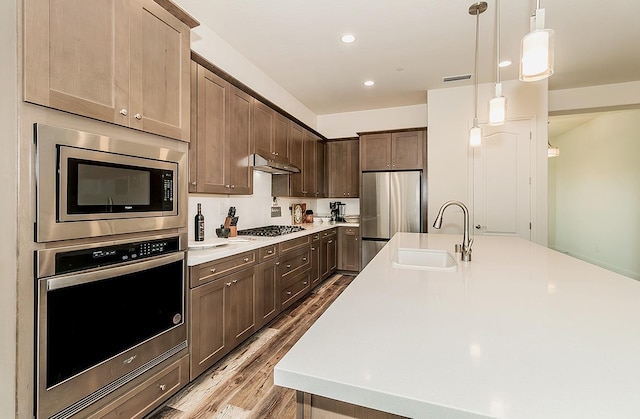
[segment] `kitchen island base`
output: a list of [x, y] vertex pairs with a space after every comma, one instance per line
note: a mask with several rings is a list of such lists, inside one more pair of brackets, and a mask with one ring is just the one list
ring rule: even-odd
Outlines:
[[344, 419], [348, 418], [363, 419], [400, 419], [405, 417], [389, 413], [328, 398], [300, 391], [296, 391], [297, 406], [296, 419]]

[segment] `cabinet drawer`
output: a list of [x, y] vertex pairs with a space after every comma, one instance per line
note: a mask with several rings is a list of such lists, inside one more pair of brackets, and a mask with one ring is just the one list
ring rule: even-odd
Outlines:
[[279, 243], [279, 248], [280, 254], [297, 249], [301, 248], [311, 243], [311, 235], [305, 235], [305, 236]]
[[350, 236], [359, 236], [359, 228], [357, 227], [340, 227], [340, 232], [339, 234]]
[[204, 284], [224, 276], [238, 271], [247, 267], [255, 265], [257, 261], [257, 251], [251, 251], [213, 261], [197, 265], [191, 268], [190, 283], [191, 288]]
[[[282, 281], [286, 281], [290, 278], [298, 273], [310, 269], [310, 246], [307, 247], [281, 257], [279, 265], [277, 267], [277, 272], [278, 276]], [[282, 285], [288, 285], [288, 283], [283, 282]]]
[[282, 287], [280, 298], [282, 308], [286, 308], [294, 302], [301, 298], [310, 288], [310, 271], [302, 273], [296, 277], [289, 285]]
[[264, 247], [259, 249], [259, 259], [260, 263], [264, 261], [272, 259], [277, 257], [278, 253], [278, 246], [275, 244], [270, 246]]
[[312, 242], [320, 241], [321, 235], [318, 231], [317, 233], [314, 233], [311, 235], [312, 239], [311, 238]]
[[322, 231], [321, 234], [321, 238], [324, 238], [336, 235], [337, 230], [336, 228], [332, 228], [332, 229]]
[[189, 382], [189, 356], [186, 355], [181, 358], [135, 388], [121, 397], [115, 400], [94, 414], [89, 417], [92, 419], [141, 418], [166, 400]]

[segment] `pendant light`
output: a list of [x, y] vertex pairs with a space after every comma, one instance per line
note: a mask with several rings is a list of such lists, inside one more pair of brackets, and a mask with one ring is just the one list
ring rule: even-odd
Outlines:
[[548, 158], [556, 157], [560, 155], [560, 151], [558, 147], [555, 147], [550, 144], [550, 142], [548, 142]]
[[479, 32], [479, 15], [487, 10], [487, 2], [478, 2], [471, 5], [468, 10], [469, 14], [477, 16], [476, 17], [475, 48], [474, 75], [475, 82], [474, 101], [475, 110], [473, 124], [469, 134], [469, 145], [472, 147], [477, 147], [481, 145], [482, 132], [478, 124], [478, 54]]
[[489, 125], [494, 126], [498, 126], [504, 124], [506, 117], [506, 99], [502, 94], [502, 85], [500, 81], [500, 5], [499, 0], [496, 0], [496, 74], [495, 95], [489, 102]]
[[554, 31], [550, 29], [544, 29], [545, 19], [545, 9], [540, 9], [540, 0], [537, 0], [537, 4], [535, 14], [531, 17], [530, 26], [530, 32], [522, 38], [521, 47], [520, 73], [519, 78], [522, 81], [529, 82], [541, 80], [552, 75], [554, 71]]

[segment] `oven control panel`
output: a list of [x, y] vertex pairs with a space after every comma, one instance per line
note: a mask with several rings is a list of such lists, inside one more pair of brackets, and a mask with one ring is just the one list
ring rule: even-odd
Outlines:
[[179, 249], [179, 237], [165, 238], [127, 243], [107, 245], [103, 246], [65, 252], [60, 252], [55, 255], [55, 274], [59, 274], [79, 271], [138, 260], [165, 254], [177, 252]]

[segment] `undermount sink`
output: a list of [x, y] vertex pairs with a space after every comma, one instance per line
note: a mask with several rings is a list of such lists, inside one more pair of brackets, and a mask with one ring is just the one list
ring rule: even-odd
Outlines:
[[392, 262], [392, 266], [396, 268], [449, 272], [453, 272], [457, 271], [457, 264], [455, 259], [451, 253], [445, 250], [435, 249], [409, 248], [398, 248], [395, 253]]

